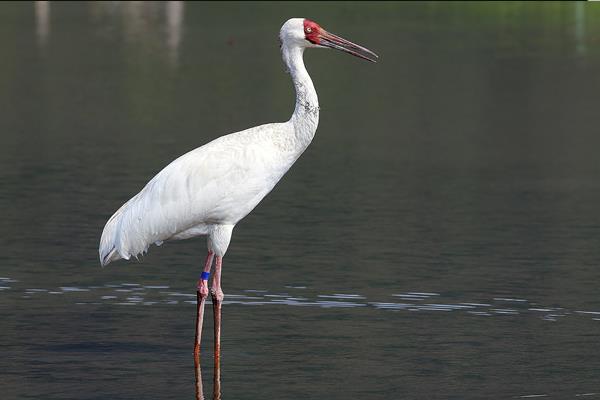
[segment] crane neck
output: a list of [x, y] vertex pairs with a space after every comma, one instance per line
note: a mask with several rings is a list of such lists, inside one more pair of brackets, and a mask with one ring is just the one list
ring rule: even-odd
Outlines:
[[292, 78], [296, 94], [296, 102], [294, 112], [289, 122], [293, 124], [296, 138], [302, 147], [302, 151], [306, 148], [313, 138], [317, 128], [319, 119], [319, 108], [318, 97], [312, 81], [305, 67], [303, 60], [303, 56], [304, 48], [297, 46], [282, 46], [282, 57]]

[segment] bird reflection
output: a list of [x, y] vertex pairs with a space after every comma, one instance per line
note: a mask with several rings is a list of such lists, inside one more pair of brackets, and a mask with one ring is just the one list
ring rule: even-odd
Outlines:
[[[202, 377], [201, 366], [198, 360], [199, 359], [195, 359], [194, 365], [195, 369], [195, 400], [205, 400], [203, 389]], [[221, 400], [221, 394], [220, 371], [220, 364], [215, 364], [213, 379], [213, 400]]]
[[195, 399], [198, 400], [204, 400], [202, 380], [201, 368], [199, 362], [195, 360], [194, 366], [195, 366]]

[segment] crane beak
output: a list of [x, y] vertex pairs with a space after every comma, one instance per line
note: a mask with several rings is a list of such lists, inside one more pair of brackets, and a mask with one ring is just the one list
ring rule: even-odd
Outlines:
[[373, 62], [377, 62], [378, 55], [366, 48], [356, 44], [324, 30], [322, 30], [319, 35], [319, 45], [322, 46], [340, 50], [360, 58]]

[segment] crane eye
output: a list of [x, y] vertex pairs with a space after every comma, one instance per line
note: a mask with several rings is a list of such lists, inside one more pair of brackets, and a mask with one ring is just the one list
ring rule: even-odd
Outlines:
[[311, 33], [312, 32], [312, 28], [311, 27], [307, 27], [306, 29], [306, 33]]

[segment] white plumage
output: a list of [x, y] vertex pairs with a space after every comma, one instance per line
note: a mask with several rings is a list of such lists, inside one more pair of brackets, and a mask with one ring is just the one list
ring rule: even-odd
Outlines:
[[300, 18], [287, 20], [280, 30], [282, 57], [291, 75], [296, 92], [296, 107], [290, 120], [284, 123], [267, 124], [223, 136], [176, 159], [156, 175], [143, 189], [120, 208], [109, 220], [103, 230], [99, 249], [100, 261], [103, 266], [120, 258], [128, 259], [146, 251], [152, 243], [159, 244], [168, 240], [185, 239], [200, 235], [208, 235], [208, 249], [217, 256], [222, 257], [226, 253], [234, 226], [254, 208], [271, 190], [308, 146], [313, 138], [318, 125], [319, 113], [318, 98], [311, 79], [305, 68], [302, 57], [305, 47], [333, 47], [372, 61], [376, 56], [370, 51], [327, 32], [311, 21]]
[[[294, 126], [288, 122], [264, 125], [221, 137], [176, 159], [161, 171], [135, 196], [126, 203], [110, 218], [103, 231], [100, 246], [100, 258], [103, 265], [120, 258], [128, 259], [146, 251], [151, 243], [161, 244], [165, 240], [184, 239], [200, 235], [209, 235], [218, 228], [232, 229], [235, 224], [249, 213], [275, 185], [304, 150], [293, 138]], [[213, 243], [216, 254], [222, 256], [226, 250], [229, 239]]]

